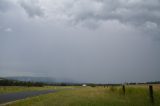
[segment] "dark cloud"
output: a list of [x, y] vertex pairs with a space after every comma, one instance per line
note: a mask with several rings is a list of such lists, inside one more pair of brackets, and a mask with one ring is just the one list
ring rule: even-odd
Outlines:
[[[137, 81], [151, 81], [160, 80], [160, 46], [159, 37], [160, 33], [159, 28], [160, 24], [159, 20], [160, 16], [159, 11], [159, 0], [86, 0], [0, 0], [0, 76], [13, 75], [49, 76], [54, 77], [69, 78], [80, 81], [107, 83], [114, 82]], [[42, 18], [34, 18], [36, 17], [44, 17]]]
[[158, 26], [159, 28], [160, 22], [160, 1], [158, 0], [151, 1], [149, 0], [115, 0], [117, 1], [111, 0], [85, 0], [77, 1], [79, 0], [74, 0], [74, 1], [64, 4], [64, 10], [66, 13], [71, 19], [73, 21], [78, 23], [87, 21], [88, 22], [90, 20], [94, 20], [94, 22], [100, 21], [117, 20], [125, 24], [130, 24], [138, 26], [140, 25], [142, 26], [149, 22], [154, 24]]
[[20, 0], [19, 2], [21, 7], [23, 8], [28, 15], [29, 17], [33, 17], [37, 16], [40, 17], [44, 16], [44, 14], [43, 10], [39, 4], [39, 1], [37, 0]]

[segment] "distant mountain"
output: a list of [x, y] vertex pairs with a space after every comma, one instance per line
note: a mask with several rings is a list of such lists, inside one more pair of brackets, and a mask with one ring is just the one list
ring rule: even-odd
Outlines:
[[62, 83], [60, 82], [67, 83], [76, 83], [76, 81], [71, 80], [73, 79], [65, 78], [59, 78], [45, 77], [38, 77], [24, 76], [13, 76], [9, 77], [5, 77], [5, 79], [16, 80], [21, 81], [25, 81], [38, 82], [51, 83], [49, 84], [54, 83]]
[[11, 77], [6, 77], [4, 78], [12, 80], [25, 81], [38, 82], [50, 83], [54, 83], [55, 81], [55, 79], [54, 78], [44, 77], [37, 77], [23, 76], [15, 76]]
[[5, 79], [0, 77], [0, 80], [5, 80]]

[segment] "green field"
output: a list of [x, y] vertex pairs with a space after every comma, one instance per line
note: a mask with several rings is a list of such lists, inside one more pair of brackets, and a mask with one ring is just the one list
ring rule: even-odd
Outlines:
[[[122, 89], [121, 87], [76, 87], [67, 87], [71, 89], [68, 90], [62, 88], [64, 87], [61, 87], [59, 88], [53, 87], [33, 88], [35, 90], [35, 89], [39, 90], [46, 89], [64, 89], [58, 92], [44, 95], [43, 95], [25, 99], [24, 100], [20, 100], [7, 105], [8, 106], [160, 106], [160, 86], [158, 85], [154, 85], [154, 99], [155, 103], [154, 104], [150, 102], [149, 94], [147, 85], [142, 85], [144, 86], [126, 86], [126, 91], [125, 95], [123, 94]], [[30, 88], [24, 88], [27, 89], [27, 90], [32, 89], [32, 87]], [[8, 89], [10, 88], [9, 86]]]
[[16, 86], [0, 86], [0, 94], [10, 93], [15, 92], [31, 91], [47, 90], [58, 90], [66, 88], [64, 89], [69, 88], [71, 87], [64, 87], [56, 86], [52, 86], [38, 87], [30, 87]]

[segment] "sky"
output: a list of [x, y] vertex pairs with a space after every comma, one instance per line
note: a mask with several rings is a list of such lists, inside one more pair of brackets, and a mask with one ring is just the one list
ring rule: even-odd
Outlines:
[[105, 83], [139, 82], [154, 81], [160, 80], [160, 0], [0, 0], [0, 76], [40, 76], [57, 78], [66, 78], [82, 82]]

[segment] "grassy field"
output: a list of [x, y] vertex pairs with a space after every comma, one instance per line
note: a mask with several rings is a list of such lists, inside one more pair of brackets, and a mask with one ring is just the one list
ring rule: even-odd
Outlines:
[[0, 86], [0, 94], [10, 93], [15, 92], [31, 91], [47, 90], [57, 90], [70, 88], [72, 87], [67, 87], [53, 86], [37, 87], [29, 87], [15, 86]]
[[142, 86], [127, 86], [125, 95], [123, 95], [122, 88], [120, 87], [96, 87], [79, 87], [78, 89], [62, 90], [58, 92], [44, 95], [39, 96], [25, 99], [26, 100], [20, 100], [6, 106], [160, 106], [160, 87], [159, 85], [155, 85], [154, 88], [154, 96], [155, 102], [153, 105], [150, 101], [148, 94], [149, 94], [148, 90], [148, 86], [144, 85]]

